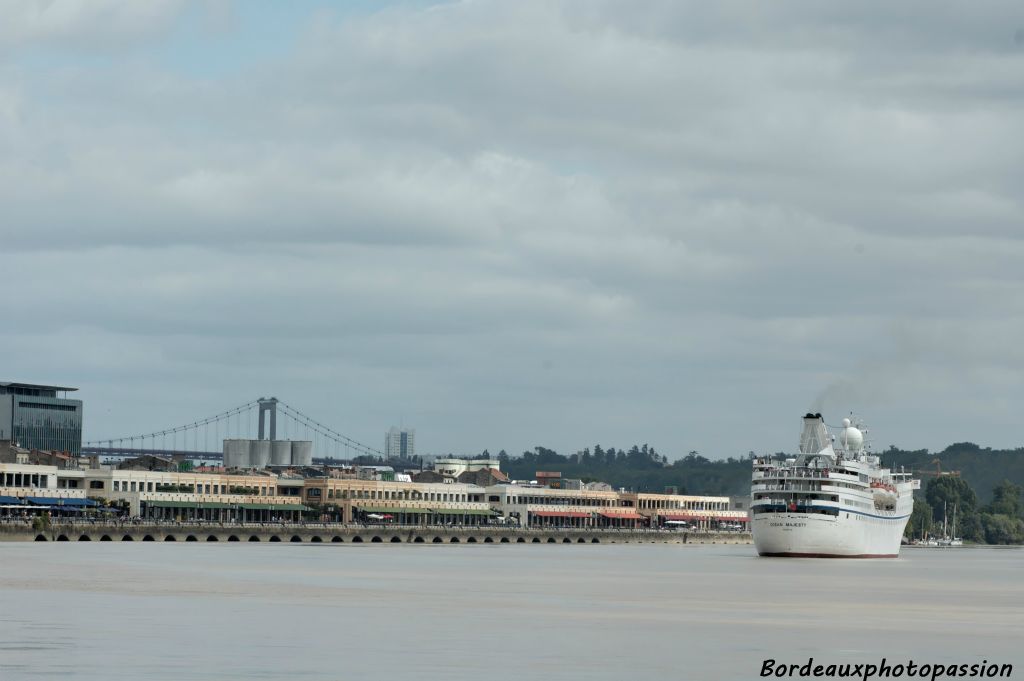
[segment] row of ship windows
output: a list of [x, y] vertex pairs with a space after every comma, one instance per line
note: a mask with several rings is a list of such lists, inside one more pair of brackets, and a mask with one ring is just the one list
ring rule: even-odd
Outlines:
[[[787, 479], [780, 485], [767, 485], [768, 488], [773, 489], [804, 490], [813, 490], [825, 486], [825, 484], [818, 486], [794, 484], [793, 479]], [[853, 490], [867, 492], [869, 489], [857, 484], [835, 480], [832, 480], [827, 483], [827, 486]]]
[[807, 513], [834, 516], [838, 516], [839, 510], [821, 507], [802, 507], [796, 510], [792, 510], [786, 507], [779, 506], [775, 507], [767, 506], [757, 508], [756, 513]]

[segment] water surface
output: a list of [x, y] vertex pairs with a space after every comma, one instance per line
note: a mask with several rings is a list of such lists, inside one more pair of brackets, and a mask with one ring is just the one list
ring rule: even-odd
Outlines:
[[0, 679], [352, 679], [385, 678], [432, 679], [755, 679], [764, 660], [876, 663], [881, 659], [952, 664], [992, 661], [1014, 664], [1017, 675], [1024, 674], [1024, 585], [1024, 550], [905, 550], [898, 560], [758, 559], [750, 546], [643, 545], [419, 545], [169, 544], [133, 543], [0, 543]]

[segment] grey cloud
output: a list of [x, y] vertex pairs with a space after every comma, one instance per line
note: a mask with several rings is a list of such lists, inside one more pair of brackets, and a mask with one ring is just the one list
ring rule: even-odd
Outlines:
[[[906, 446], [941, 446], [973, 428], [989, 444], [1018, 444], [1005, 405], [1019, 403], [1022, 328], [1021, 89], [1024, 54], [1007, 46], [1020, 19], [1016, 5], [993, 3], [969, 12], [929, 5], [833, 7], [791, 2], [751, 10], [738, 4], [652, 3], [641, 10], [616, 3], [476, 2], [419, 10], [399, 7], [360, 18], [314, 17], [295, 52], [271, 64], [200, 79], [139, 58], [111, 64], [0, 62], [0, 252], [19, 294], [3, 298], [0, 350], [22, 378], [80, 383], [96, 408], [89, 426], [94, 435], [165, 427], [272, 391], [370, 444], [401, 414], [429, 451], [452, 451], [648, 441], [672, 456], [695, 448], [714, 456], [792, 445], [799, 412], [832, 384], [828, 410], [860, 409], [875, 421], [875, 433]], [[175, 15], [170, 7], [125, 25], [145, 42]], [[54, 31], [44, 40], [25, 31], [0, 46], [75, 44]]]

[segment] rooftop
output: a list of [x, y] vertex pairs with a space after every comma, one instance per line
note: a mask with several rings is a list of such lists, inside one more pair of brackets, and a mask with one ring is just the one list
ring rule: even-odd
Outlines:
[[51, 391], [64, 392], [77, 391], [77, 388], [37, 384], [22, 383], [16, 382], [0, 382], [0, 387], [7, 388]]

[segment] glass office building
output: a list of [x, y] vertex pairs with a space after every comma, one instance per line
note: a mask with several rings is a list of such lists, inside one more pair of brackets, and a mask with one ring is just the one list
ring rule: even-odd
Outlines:
[[58, 397], [58, 393], [73, 392], [77, 388], [5, 382], [0, 382], [0, 440], [9, 440], [24, 448], [66, 452], [76, 455], [81, 454], [83, 401]]

